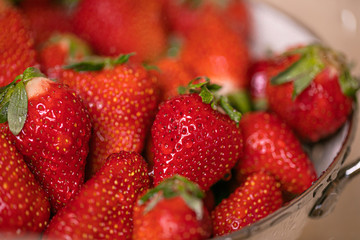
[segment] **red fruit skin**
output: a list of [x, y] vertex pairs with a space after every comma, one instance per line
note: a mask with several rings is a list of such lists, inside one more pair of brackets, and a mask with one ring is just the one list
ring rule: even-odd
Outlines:
[[147, 166], [145, 161], [138, 153], [121, 151], [121, 152], [110, 155], [103, 167], [89, 180], [83, 186], [81, 190], [58, 214], [54, 216], [45, 232], [45, 239], [82, 239], [86, 238], [93, 239], [131, 239], [133, 226], [133, 207], [137, 198], [149, 188], [149, 181], [147, 173]]
[[65, 7], [63, 7], [59, 4], [54, 3], [54, 1], [38, 1], [34, 4], [34, 0], [25, 0], [21, 2], [20, 7], [24, 15], [29, 22], [30, 29], [35, 40], [35, 45], [38, 46], [48, 39], [53, 33], [59, 33], [74, 32], [73, 27], [70, 19], [70, 15]]
[[146, 135], [150, 129], [150, 125], [153, 120], [158, 101], [157, 79], [146, 71], [143, 67], [136, 65], [125, 64], [118, 65], [112, 69], [94, 72], [76, 72], [72, 70], [67, 70], [62, 72], [59, 80], [74, 89], [81, 96], [89, 110], [93, 125], [93, 133], [88, 161], [89, 176], [93, 175], [103, 164], [105, 160], [111, 153], [123, 150], [128, 151], [142, 152]]
[[[293, 87], [293, 83], [291, 82], [280, 85], [272, 85], [268, 82], [267, 91], [269, 108], [280, 116], [295, 132], [302, 140], [309, 142], [316, 142], [329, 136], [337, 131], [346, 121], [352, 110], [353, 99], [343, 94], [339, 84], [339, 72], [334, 68], [328, 66], [319, 74], [315, 78], [307, 88], [293, 100], [292, 97]], [[290, 65], [294, 58], [290, 58], [281, 61], [268, 71], [269, 79], [275, 76], [281, 71]]]
[[295, 194], [299, 194], [306, 190], [317, 178], [314, 166], [302, 148], [301, 144], [292, 131], [281, 119], [274, 114], [263, 112], [256, 112], [244, 114], [240, 122], [240, 126], [243, 133], [244, 141], [244, 153], [243, 157], [239, 162], [235, 169], [242, 175], [248, 175], [257, 172], [264, 171], [274, 176], [281, 184], [283, 190]]
[[203, 190], [207, 191], [211, 186], [222, 178], [236, 163], [242, 155], [242, 149], [243, 145], [241, 132], [234, 122], [226, 115], [212, 109], [210, 105], [203, 103], [201, 97], [195, 94], [177, 96], [161, 104], [152, 127], [153, 150], [154, 156], [154, 183], [157, 184], [162, 180], [175, 174], [179, 174], [186, 177], [200, 186]]
[[15, 147], [5, 135], [0, 132], [0, 183], [0, 235], [1, 239], [11, 238], [12, 237], [16, 238], [24, 237], [28, 234], [41, 233], [48, 223], [50, 218], [50, 204], [45, 193], [38, 183], [35, 178], [26, 165], [21, 154], [17, 151]]
[[161, 4], [156, 0], [143, 0], [137, 1], [127, 0], [123, 1], [113, 0], [104, 0], [100, 1], [94, 0], [82, 0], [79, 4], [74, 14], [73, 22], [76, 32], [91, 44], [100, 55], [115, 56], [125, 53], [136, 52], [134, 59], [141, 61], [150, 61], [154, 60], [165, 51], [167, 43], [165, 28], [162, 21], [161, 14]]
[[[23, 156], [29, 168], [45, 191], [49, 196], [52, 209], [54, 213], [64, 206], [77, 191], [84, 181], [84, 175], [86, 160], [89, 150], [89, 141], [91, 133], [91, 125], [89, 113], [82, 101], [73, 90], [62, 84], [58, 83], [42, 78], [42, 81], [35, 87], [45, 89], [43, 93], [38, 93], [28, 99], [28, 111], [26, 120], [23, 128], [19, 134], [15, 136], [11, 133], [8, 134], [14, 139], [15, 145], [18, 150]], [[27, 91], [29, 96], [29, 91], [28, 87], [31, 82], [27, 86]], [[4, 129], [1, 131], [9, 131]]]
[[245, 39], [246, 39], [250, 36], [251, 20], [249, 14], [247, 5], [241, 0], [233, 0], [229, 1], [225, 4], [221, 1], [214, 2], [208, 1], [199, 1], [201, 2], [199, 6], [194, 6], [194, 1], [167, 0], [163, 0], [163, 10], [169, 27], [172, 32], [185, 37], [193, 30], [201, 19], [209, 7], [215, 9], [212, 14], [217, 18], [226, 23], [232, 30]]
[[28, 26], [22, 15], [17, 9], [6, 6], [5, 9], [0, 9], [0, 83], [0, 87], [7, 85], [14, 80], [16, 76], [20, 75], [28, 67], [37, 65], [35, 57], [36, 53], [34, 47], [34, 41], [30, 34]]
[[212, 228], [210, 215], [205, 207], [203, 208], [204, 214], [201, 220], [197, 219], [196, 214], [193, 210], [189, 208], [181, 197], [178, 196], [170, 199], [164, 199], [158, 203], [153, 209], [146, 213], [143, 212], [147, 205], [136, 205], [134, 208], [134, 226], [133, 239], [150, 240], [195, 240], [208, 239], [211, 235]]
[[215, 236], [221, 236], [236, 231], [257, 221], [265, 217], [280, 208], [283, 202], [280, 188], [280, 184], [276, 182], [274, 178], [264, 173], [259, 172], [249, 176], [244, 183], [235, 190], [229, 197], [225, 199], [210, 213], [213, 221], [213, 232]]
[[260, 110], [266, 110], [268, 107], [267, 97], [266, 92], [267, 86], [269, 79], [267, 73], [268, 68], [269, 70], [269, 66], [271, 63], [271, 61], [264, 59], [260, 59], [262, 60], [256, 60], [255, 62], [251, 63], [249, 68], [248, 71], [248, 78], [250, 79], [249, 90], [250, 96], [254, 105], [255, 109]]
[[180, 53], [180, 58], [184, 65], [192, 71], [197, 76], [206, 76], [210, 78], [212, 82], [223, 86], [223, 92], [229, 92], [238, 89], [246, 88], [248, 86], [247, 71], [249, 63], [249, 56], [248, 47], [244, 39], [240, 37], [220, 19], [213, 14], [211, 14], [214, 10], [210, 8], [203, 15], [201, 19], [185, 40]]
[[166, 100], [177, 95], [178, 95], [178, 86], [186, 86], [190, 81], [196, 77], [179, 59], [171, 58], [163, 58], [156, 63], [156, 65], [159, 69], [159, 71], [154, 71], [158, 77], [158, 81], [159, 87], [161, 91], [163, 101]]

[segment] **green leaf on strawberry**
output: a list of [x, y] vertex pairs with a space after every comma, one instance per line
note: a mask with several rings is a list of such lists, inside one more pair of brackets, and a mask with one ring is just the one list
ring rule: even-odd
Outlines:
[[144, 212], [145, 214], [153, 209], [157, 204], [157, 203], [163, 199], [168, 199], [180, 196], [188, 206], [191, 209], [196, 213], [197, 219], [202, 219], [203, 215], [203, 203], [202, 198], [204, 197], [204, 193], [197, 184], [180, 175], [175, 175], [166, 179], [160, 183], [154, 188], [150, 190], [139, 200], [138, 204], [141, 205], [147, 203], [147, 205]]
[[210, 79], [205, 76], [200, 76], [190, 81], [187, 86], [180, 86], [178, 89], [179, 94], [194, 93], [198, 93], [204, 103], [209, 104], [215, 111], [220, 106], [230, 118], [238, 124], [241, 118], [242, 114], [235, 108], [231, 105], [227, 96], [220, 96], [215, 93], [221, 89], [220, 85], [210, 83]]
[[293, 91], [293, 100], [306, 89], [319, 73], [323, 71], [327, 67], [332, 67], [338, 70], [339, 74], [339, 83], [343, 93], [347, 96], [354, 96], [359, 87], [359, 83], [351, 76], [346, 62], [343, 56], [329, 48], [323, 46], [319, 44], [312, 44], [307, 46], [298, 48], [294, 50], [291, 50], [285, 53], [285, 56], [295, 55], [299, 54], [300, 58], [289, 67], [271, 79], [271, 84], [278, 85], [293, 81], [294, 86]]
[[20, 75], [15, 78], [15, 80], [8, 85], [0, 89], [0, 123], [8, 122], [10, 131], [15, 135], [18, 135], [24, 126], [27, 114], [28, 99], [27, 94], [25, 88], [27, 82], [36, 77], [45, 77], [37, 68], [29, 67]]
[[114, 66], [122, 64], [127, 63], [130, 57], [134, 55], [136, 53], [130, 53], [128, 54], [122, 54], [119, 56], [115, 58], [105, 57], [96, 56], [92, 56], [84, 58], [85, 59], [80, 62], [78, 62], [67, 65], [62, 68], [66, 69], [71, 69], [78, 72], [87, 71], [98, 71], [107, 68], [111, 68]]

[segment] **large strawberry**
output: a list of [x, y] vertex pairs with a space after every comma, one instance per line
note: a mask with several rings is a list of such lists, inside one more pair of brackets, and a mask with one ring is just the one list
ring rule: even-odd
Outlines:
[[280, 184], [276, 182], [274, 178], [264, 173], [258, 172], [247, 177], [244, 183], [240, 186], [227, 198], [221, 201], [221, 203], [213, 210], [211, 214], [213, 222], [213, 231], [215, 236], [224, 235], [236, 231], [257, 221], [265, 217], [281, 207], [283, 202], [280, 188]]
[[[191, 83], [189, 85], [190, 90], [201, 89], [201, 93], [196, 93], [181, 95], [170, 99], [162, 103], [157, 114], [152, 127], [153, 150], [154, 156], [154, 180], [156, 185], [165, 178], [178, 174], [184, 176], [197, 183], [203, 190], [207, 190], [227, 173], [228, 173], [242, 155], [242, 149], [243, 145], [241, 132], [236, 123], [229, 116], [238, 121], [240, 116], [231, 107], [227, 102], [225, 97], [216, 98], [211, 90], [218, 85], [211, 85], [208, 80], [197, 84]], [[217, 100], [229, 115], [223, 114], [211, 107], [216, 107]]]
[[84, 179], [84, 169], [89, 147], [88, 146], [91, 130], [90, 118], [87, 110], [79, 97], [65, 85], [51, 81], [47, 78], [35, 68], [27, 68], [22, 75], [20, 75], [10, 84], [0, 90], [1, 101], [0, 102], [0, 121], [8, 123], [2, 125], [1, 130], [13, 138], [16, 147], [23, 156], [27, 164], [50, 198], [53, 213], [55, 212], [67, 203], [67, 202], [83, 183]]
[[34, 66], [37, 64], [35, 57], [36, 53], [34, 47], [34, 41], [30, 34], [28, 26], [20, 11], [19, 11], [13, 7], [3, 4], [0, 8], [0, 82], [0, 87], [7, 85], [14, 80], [16, 76], [22, 73], [27, 67]]
[[275, 63], [268, 71], [269, 81], [267, 89], [268, 100], [270, 109], [275, 112], [292, 127], [299, 136], [305, 141], [314, 142], [327, 137], [335, 132], [344, 124], [352, 110], [353, 98], [358, 88], [358, 82], [351, 76], [350, 71], [343, 56], [333, 50], [318, 44], [313, 44], [307, 46], [295, 48], [277, 57], [273, 60]]
[[166, 48], [166, 34], [163, 25], [161, 15], [161, 7], [158, 0], [124, 0], [120, 1], [116, 0], [104, 0], [100, 1], [94, 0], [81, 0], [74, 13], [74, 26], [77, 33], [91, 43], [94, 48], [100, 55], [115, 56], [124, 53], [137, 52], [135, 59], [141, 61], [145, 60], [150, 61], [156, 59]]
[[23, 238], [25, 234], [30, 232], [35, 233], [40, 233], [47, 226], [50, 216], [50, 205], [47, 196], [36, 180], [34, 176], [29, 170], [20, 153], [16, 150], [14, 145], [6, 138], [4, 134], [0, 133], [0, 203], [0, 238], [3, 239], [12, 235], [16, 235]]
[[244, 115], [240, 122], [240, 126], [244, 137], [244, 153], [243, 157], [239, 162], [236, 168], [241, 175], [247, 175], [255, 172], [264, 171], [274, 176], [282, 185], [282, 189], [293, 194], [299, 194], [306, 190], [316, 179], [316, 173], [312, 163], [302, 148], [301, 144], [294, 134], [290, 127], [274, 114], [262, 112], [249, 113]]
[[154, 116], [157, 105], [157, 101], [158, 95], [156, 85], [156, 78], [149, 73], [140, 65], [127, 63], [129, 55], [123, 55], [116, 59], [101, 59], [97, 62], [84, 62], [68, 66], [75, 70], [67, 70], [61, 73], [60, 80], [61, 81], [77, 91], [82, 98], [89, 109], [93, 124], [94, 132], [91, 142], [91, 148], [88, 167], [91, 175], [99, 169], [109, 154], [123, 150], [141, 152], [143, 148], [146, 135]]
[[145, 161], [138, 153], [121, 151], [123, 152], [111, 154], [103, 167], [89, 180], [83, 186], [76, 196], [52, 219], [45, 233], [45, 239], [121, 239], [132, 239], [133, 220], [133, 207], [138, 197], [148, 189], [150, 183], [147, 171], [147, 166]]
[[204, 204], [203, 200], [204, 194], [200, 188], [196, 184], [181, 176], [176, 175], [167, 179], [154, 188], [149, 190], [145, 195], [141, 197], [134, 209], [134, 225], [133, 240], [139, 239], [143, 240], [147, 239], [160, 240], [187, 240], [185, 239], [198, 240], [210, 238], [212, 229], [210, 216]]
[[247, 87], [248, 85], [248, 80], [246, 76], [249, 59], [248, 47], [244, 39], [236, 34], [233, 30], [217, 17], [212, 14], [213, 9], [210, 9], [205, 12], [199, 22], [188, 35], [183, 44], [183, 46], [180, 52], [180, 57], [184, 64], [197, 76], [207, 76], [215, 83], [222, 85], [224, 92], [230, 92]]

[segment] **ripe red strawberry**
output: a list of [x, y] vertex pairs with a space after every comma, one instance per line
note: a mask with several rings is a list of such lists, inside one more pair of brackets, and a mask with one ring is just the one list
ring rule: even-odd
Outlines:
[[208, 76], [213, 82], [223, 86], [223, 91], [228, 92], [247, 87], [248, 85], [248, 80], [246, 75], [249, 62], [249, 58], [248, 47], [244, 39], [240, 37], [220, 19], [212, 14], [211, 15], [212, 9], [210, 9], [204, 13], [201, 19], [185, 40], [180, 53], [180, 58], [187, 67], [197, 76]]
[[0, 87], [5, 86], [14, 80], [16, 76], [22, 73], [27, 67], [34, 66], [37, 64], [35, 57], [36, 53], [34, 49], [34, 41], [30, 34], [27, 24], [22, 15], [18, 10], [10, 6], [8, 6], [3, 3], [3, 5], [0, 9], [0, 83]]
[[268, 70], [270, 79], [267, 89], [268, 100], [270, 109], [275, 112], [288, 124], [293, 128], [296, 133], [305, 141], [314, 142], [327, 137], [337, 131], [345, 122], [352, 111], [353, 98], [358, 88], [358, 82], [351, 76], [343, 56], [328, 48], [317, 44], [295, 48], [277, 57], [283, 60], [276, 59], [273, 61], [278, 63]]
[[166, 179], [154, 188], [148, 191], [145, 195], [141, 197], [134, 209], [134, 224], [133, 239], [150, 240], [185, 240], [189, 239], [194, 240], [208, 239], [211, 235], [212, 228], [209, 214], [203, 202], [204, 193], [201, 190], [198, 185], [181, 176], [176, 175]]
[[28, 233], [41, 233], [43, 229], [47, 226], [50, 216], [50, 205], [46, 195], [26, 165], [21, 154], [19, 154], [12, 143], [6, 138], [4, 134], [0, 133], [0, 190], [0, 237], [3, 239], [12, 236], [23, 237]]
[[171, 97], [178, 95], [178, 87], [186, 85], [189, 81], [195, 77], [184, 65], [179, 59], [171, 58], [164, 58], [155, 63], [159, 70], [156, 74], [158, 77], [158, 81], [159, 87], [161, 91], [162, 97], [165, 100]]
[[[196, 93], [181, 95], [168, 100], [161, 104], [152, 127], [153, 150], [154, 156], [154, 183], [157, 184], [165, 178], [178, 174], [186, 177], [200, 185], [201, 188], [206, 191], [215, 183], [221, 179], [235, 164], [242, 155], [242, 149], [243, 145], [241, 132], [234, 121], [227, 115], [221, 113], [213, 109], [217, 100], [210, 90], [215, 85], [210, 85], [208, 81], [199, 83], [198, 85], [190, 83], [190, 91], [193, 88], [201, 87], [200, 95]], [[219, 101], [227, 113], [237, 121], [239, 117], [227, 103], [223, 96]]]
[[55, 33], [45, 42], [42, 45], [38, 52], [38, 58], [41, 68], [42, 72], [45, 72], [48, 77], [54, 78], [58, 78], [59, 67], [73, 63], [73, 62], [82, 60], [85, 57], [91, 55], [92, 51], [86, 42], [76, 36], [72, 34], [68, 33], [61, 34]]
[[167, 43], [165, 30], [162, 22], [160, 1], [154, 0], [140, 0], [136, 1], [128, 0], [104, 0], [100, 1], [94, 0], [81, 0], [74, 14], [74, 26], [77, 33], [89, 42], [100, 55], [115, 56], [124, 53], [136, 52], [135, 59], [141, 61], [145, 60], [148, 61], [154, 60], [165, 51]]
[[[158, 92], [156, 86], [156, 78], [149, 73], [140, 65], [127, 63], [128, 55], [123, 55], [117, 59], [101, 59], [96, 63], [86, 62], [73, 65], [74, 70], [67, 70], [62, 72], [59, 80], [74, 89], [83, 99], [90, 112], [93, 124], [93, 135], [91, 142], [90, 155], [88, 159], [89, 174], [91, 175], [97, 171], [102, 165], [109, 154], [122, 150], [140, 152], [143, 150], [145, 138], [148, 132], [155, 113], [158, 99]], [[95, 69], [94, 71], [87, 71], [87, 67]]]
[[257, 221], [265, 217], [275, 211], [282, 206], [282, 195], [280, 188], [280, 184], [276, 182], [274, 178], [264, 173], [258, 172], [247, 177], [245, 182], [239, 187], [227, 198], [220, 203], [211, 214], [213, 222], [213, 232], [215, 236], [224, 235], [236, 231]]
[[264, 171], [274, 176], [281, 184], [283, 189], [288, 192], [295, 194], [299, 194], [306, 190], [316, 179], [316, 173], [312, 163], [302, 148], [301, 144], [292, 131], [283, 121], [274, 114], [263, 112], [248, 113], [244, 115], [240, 122], [240, 126], [243, 133], [244, 141], [244, 153], [243, 157], [235, 168], [243, 175], [247, 175], [255, 172]]
[[47, 1], [21, 0], [20, 7], [23, 13], [29, 22], [30, 28], [34, 37], [36, 46], [37, 46], [45, 41], [54, 33], [62, 33], [73, 32], [73, 27], [70, 18], [70, 14], [66, 8], [60, 4], [55, 3], [55, 1]]
[[52, 209], [55, 212], [67, 203], [67, 202], [83, 183], [85, 163], [88, 152], [88, 146], [91, 130], [90, 118], [87, 110], [84, 106], [81, 99], [71, 90], [66, 86], [62, 84], [54, 82], [48, 79], [35, 68], [27, 68], [22, 75], [18, 76], [18, 80], [13, 82], [1, 90], [0, 113], [1, 122], [7, 122], [6, 127], [3, 126], [1, 131], [6, 132], [12, 137], [19, 152], [24, 155], [24, 159], [36, 178], [49, 196]]
[[103, 167], [89, 180], [83, 186], [76, 196], [52, 219], [45, 233], [45, 239], [82, 239], [86, 238], [91, 239], [131, 239], [133, 226], [133, 207], [139, 195], [145, 192], [149, 187], [149, 180], [147, 172], [147, 168], [145, 160], [138, 154], [133, 152], [123, 152], [111, 154]]

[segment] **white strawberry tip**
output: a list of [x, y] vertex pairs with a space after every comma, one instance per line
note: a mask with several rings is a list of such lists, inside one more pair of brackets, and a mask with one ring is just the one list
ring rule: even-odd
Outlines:
[[49, 90], [51, 81], [50, 79], [43, 77], [34, 77], [36, 78], [32, 78], [26, 85], [26, 87], [25, 87], [28, 98], [28, 100], [30, 100], [45, 93]]

